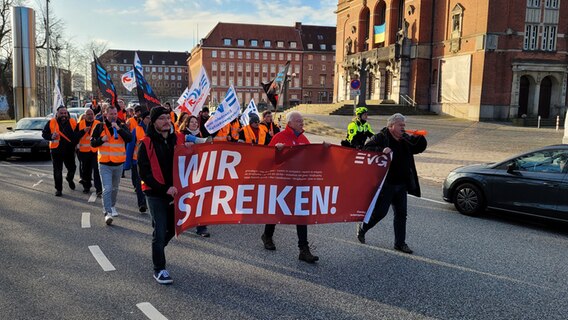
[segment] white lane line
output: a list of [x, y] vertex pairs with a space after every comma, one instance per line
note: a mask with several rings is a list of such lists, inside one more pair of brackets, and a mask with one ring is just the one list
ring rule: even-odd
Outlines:
[[97, 197], [96, 192], [93, 192], [90, 197], [89, 196], [88, 202], [95, 202]]
[[425, 201], [431, 202], [439, 204], [443, 204], [445, 205], [450, 203], [446, 202], [430, 199], [422, 197], [419, 198], [411, 195], [408, 196], [418, 199], [421, 199]]
[[42, 180], [40, 180], [31, 187], [35, 187], [34, 188], [36, 187], [44, 181]]
[[116, 270], [115, 268], [107, 258], [102, 251], [99, 246], [93, 245], [95, 246], [90, 246], [88, 247], [92, 254], [104, 271], [112, 271]]
[[81, 227], [84, 228], [89, 228], [91, 227], [90, 218], [90, 212], [82, 212]]
[[153, 305], [148, 302], [141, 302], [143, 303], [139, 303], [136, 305], [146, 316], [147, 317], [152, 320], [167, 320], [167, 318], [160, 313]]

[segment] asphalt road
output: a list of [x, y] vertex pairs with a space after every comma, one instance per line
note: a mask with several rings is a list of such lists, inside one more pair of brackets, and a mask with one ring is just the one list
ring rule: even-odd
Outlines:
[[[150, 217], [135, 210], [135, 197], [129, 179], [122, 179], [118, 205], [120, 215], [110, 227], [104, 225], [100, 200], [89, 202], [90, 195], [64, 188], [62, 199], [54, 197], [50, 162], [18, 161], [2, 161], [0, 167], [0, 319], [149, 319], [272, 319], [566, 319], [568, 314], [568, 230], [566, 226], [500, 214], [490, 214], [481, 218], [461, 216], [451, 206], [440, 201], [440, 185], [427, 181], [423, 185], [425, 199], [409, 199], [408, 242], [416, 254], [406, 255], [392, 250], [392, 214], [367, 234], [367, 245], [362, 245], [355, 239], [355, 224], [337, 224], [309, 226], [309, 240], [320, 260], [315, 266], [298, 261], [294, 226], [278, 226], [275, 235], [277, 251], [265, 251], [259, 238], [264, 227], [256, 225], [210, 226], [212, 237], [205, 239], [186, 232], [167, 247], [168, 268], [175, 280], [172, 286], [161, 286], [152, 279]], [[97, 246], [108, 260], [110, 271], [104, 271], [91, 252], [90, 246]]]

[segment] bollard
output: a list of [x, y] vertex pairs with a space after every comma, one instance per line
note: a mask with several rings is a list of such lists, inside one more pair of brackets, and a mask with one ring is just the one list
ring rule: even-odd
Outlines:
[[559, 131], [559, 126], [560, 118], [561, 117], [557, 116], [556, 121], [556, 131]]
[[540, 128], [541, 118], [540, 114], [538, 117], [537, 128]]

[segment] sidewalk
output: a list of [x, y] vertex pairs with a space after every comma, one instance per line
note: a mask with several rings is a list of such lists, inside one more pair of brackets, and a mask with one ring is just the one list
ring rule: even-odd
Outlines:
[[[520, 153], [544, 146], [562, 143], [563, 131], [548, 128], [544, 129], [511, 126], [505, 123], [487, 122], [476, 122], [441, 116], [412, 116], [407, 118], [407, 129], [424, 129], [428, 131], [428, 149], [423, 153], [415, 156], [418, 174], [421, 178], [441, 183], [450, 171], [457, 167], [471, 164], [487, 162], [497, 162]], [[324, 140], [335, 144], [339, 144], [346, 132], [346, 127], [351, 120], [350, 116], [332, 116], [304, 114], [308, 120], [314, 120], [336, 130], [333, 135], [329, 135], [330, 129], [324, 130], [320, 128], [312, 129], [311, 125], [306, 127], [307, 136], [313, 142], [320, 142]], [[372, 117], [369, 121], [375, 133], [386, 125], [386, 117]], [[323, 130], [326, 134], [320, 135]]]

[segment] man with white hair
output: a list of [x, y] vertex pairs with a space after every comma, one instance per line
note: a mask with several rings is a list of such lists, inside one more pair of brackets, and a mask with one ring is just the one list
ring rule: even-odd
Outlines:
[[[275, 146], [278, 150], [282, 150], [286, 146], [290, 146], [310, 144], [309, 140], [304, 135], [303, 124], [303, 117], [298, 111], [292, 111], [286, 115], [287, 125], [285, 129], [274, 136], [268, 146]], [[297, 225], [298, 245], [300, 250], [299, 259], [300, 260], [310, 263], [314, 263], [319, 260], [319, 257], [311, 254], [307, 237], [307, 225]], [[273, 240], [273, 236], [275, 229], [275, 224], [267, 224], [261, 238], [264, 244], [265, 249], [270, 250], [275, 250], [276, 248]]]
[[365, 217], [365, 222], [359, 224], [357, 230], [357, 238], [361, 243], [365, 243], [365, 233], [373, 227], [387, 215], [390, 206], [392, 205], [394, 213], [394, 218], [393, 222], [395, 238], [394, 249], [409, 254], [413, 253], [406, 243], [407, 193], [420, 198], [420, 187], [413, 155], [423, 152], [427, 146], [427, 142], [424, 136], [418, 135], [408, 135], [405, 131], [405, 117], [399, 113], [395, 113], [387, 119], [387, 126], [378, 133], [372, 136], [363, 149], [388, 154], [392, 153], [392, 161], [375, 206], [370, 217]]

